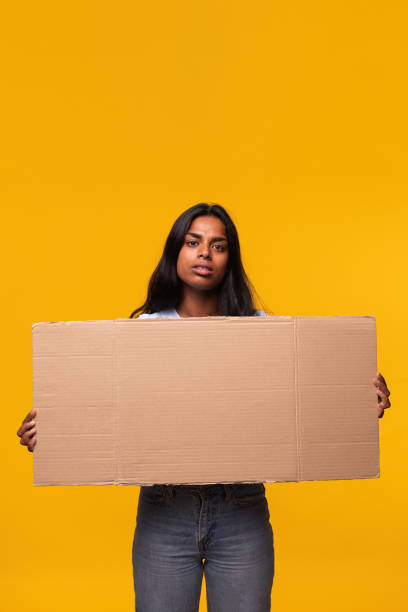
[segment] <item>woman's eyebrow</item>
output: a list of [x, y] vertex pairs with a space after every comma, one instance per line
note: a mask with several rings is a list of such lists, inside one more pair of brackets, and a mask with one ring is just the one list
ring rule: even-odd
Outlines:
[[[226, 241], [228, 240], [224, 237], [213, 237], [211, 240], [211, 242], [217, 241]], [[191, 232], [187, 232], [186, 236], [187, 235], [190, 235], [197, 238], [201, 238], [203, 236], [200, 234]]]

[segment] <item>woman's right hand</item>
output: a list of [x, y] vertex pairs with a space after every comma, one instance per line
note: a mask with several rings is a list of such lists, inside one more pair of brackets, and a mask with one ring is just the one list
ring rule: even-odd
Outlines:
[[34, 447], [36, 443], [36, 435], [37, 431], [35, 427], [35, 423], [34, 419], [36, 412], [33, 408], [27, 415], [24, 419], [20, 427], [17, 432], [17, 434], [20, 438], [20, 444], [27, 446], [28, 451], [33, 452]]

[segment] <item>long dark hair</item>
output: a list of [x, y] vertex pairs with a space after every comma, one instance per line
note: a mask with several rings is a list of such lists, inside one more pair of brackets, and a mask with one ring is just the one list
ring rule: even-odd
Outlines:
[[182, 298], [182, 282], [176, 272], [178, 256], [185, 239], [186, 234], [195, 218], [201, 216], [211, 215], [219, 218], [224, 224], [226, 231], [229, 253], [226, 274], [217, 289], [217, 309], [219, 315], [236, 316], [252, 316], [255, 312], [253, 300], [253, 294], [257, 294], [246, 274], [242, 263], [238, 235], [235, 225], [229, 215], [223, 207], [217, 204], [199, 203], [185, 210], [175, 221], [166, 240], [162, 256], [149, 281], [147, 296], [145, 303], [131, 313], [130, 318], [141, 312], [150, 314], [158, 311], [177, 308]]

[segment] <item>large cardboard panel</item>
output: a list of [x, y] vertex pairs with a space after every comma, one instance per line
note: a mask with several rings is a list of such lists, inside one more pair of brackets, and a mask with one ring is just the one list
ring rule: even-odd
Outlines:
[[37, 442], [34, 453], [34, 485], [114, 484], [197, 484], [374, 478], [379, 477], [379, 454], [377, 396], [372, 381], [377, 371], [375, 317], [196, 317], [173, 319], [117, 319], [113, 321], [74, 321], [33, 324], [33, 404], [37, 411]]

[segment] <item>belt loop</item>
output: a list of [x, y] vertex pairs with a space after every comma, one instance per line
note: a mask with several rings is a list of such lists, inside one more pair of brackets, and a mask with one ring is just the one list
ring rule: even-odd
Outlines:
[[224, 484], [225, 492], [225, 500], [228, 501], [230, 500], [232, 496], [232, 492], [233, 488], [232, 488], [231, 484]]

